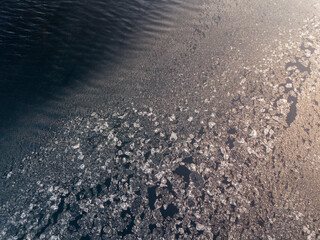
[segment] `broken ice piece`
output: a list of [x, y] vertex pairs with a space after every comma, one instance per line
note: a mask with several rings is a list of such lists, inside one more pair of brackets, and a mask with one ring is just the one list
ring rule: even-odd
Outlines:
[[213, 128], [215, 125], [215, 123], [214, 122], [210, 122], [208, 123], [209, 127], [209, 128]]
[[172, 132], [170, 138], [171, 141], [175, 140], [173, 141], [177, 140], [177, 134], [174, 132]]
[[257, 135], [257, 134], [256, 130], [253, 130], [250, 134], [251, 137], [256, 137]]
[[80, 143], [75, 144], [77, 145], [72, 146], [73, 149], [78, 149], [80, 147]]

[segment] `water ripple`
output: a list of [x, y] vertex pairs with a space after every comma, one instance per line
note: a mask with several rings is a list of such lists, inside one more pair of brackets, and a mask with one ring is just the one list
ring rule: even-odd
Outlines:
[[108, 1], [97, 0], [91, 1], [78, 1], [68, 0], [47, 2], [35, 0], [27, 1], [3, 1], [0, 10], [0, 82], [1, 86], [0, 95], [0, 127], [6, 127], [10, 119], [15, 119], [14, 115], [27, 106], [37, 104], [47, 98], [52, 92], [56, 91], [57, 86], [64, 86], [78, 80], [88, 72], [93, 70], [102, 61], [111, 61], [120, 54], [120, 50], [132, 43], [131, 38], [135, 33], [143, 31], [150, 33], [162, 32], [172, 27], [169, 16], [165, 11], [168, 4], [179, 6], [180, 2], [163, 0], [159, 1], [145, 0], [118, 1], [114, 0]]

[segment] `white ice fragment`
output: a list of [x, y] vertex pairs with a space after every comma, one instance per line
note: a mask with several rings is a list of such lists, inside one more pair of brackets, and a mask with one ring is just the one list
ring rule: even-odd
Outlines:
[[7, 179], [11, 177], [12, 175], [12, 171], [10, 171], [7, 175], [6, 179], [7, 177]]
[[270, 153], [272, 150], [273, 149], [268, 146], [266, 146], [266, 153]]
[[177, 139], [177, 134], [174, 132], [172, 132], [170, 138], [171, 141], [174, 141], [172, 140], [176, 141]]
[[248, 146], [247, 150], [249, 154], [251, 154], [255, 152], [249, 147]]
[[83, 160], [84, 158], [84, 156], [81, 152], [80, 155], [78, 157], [79, 160]]
[[240, 85], [242, 85], [246, 82], [246, 78], [244, 78], [240, 81]]
[[256, 137], [257, 135], [257, 134], [256, 130], [253, 130], [250, 134], [251, 137]]
[[82, 184], [82, 180], [80, 180], [74, 185], [79, 186]]
[[52, 192], [53, 190], [53, 186], [51, 186], [48, 188], [48, 192]]
[[139, 128], [140, 126], [140, 124], [136, 122], [132, 125], [136, 128]]
[[78, 149], [80, 147], [80, 143], [78, 143], [73, 146], [71, 147], [74, 149]]
[[57, 205], [53, 205], [52, 204], [51, 209], [56, 210], [58, 209], [58, 206]]
[[274, 132], [271, 128], [269, 131], [270, 136], [272, 136]]
[[292, 83], [287, 83], [286, 86], [286, 88], [292, 88]]
[[209, 127], [209, 128], [213, 128], [215, 125], [215, 123], [214, 122], [210, 122], [208, 123]]
[[310, 231], [307, 226], [303, 226], [303, 231], [308, 234], [310, 234]]
[[165, 172], [161, 171], [155, 175], [158, 180], [159, 180], [163, 177], [164, 173]]
[[200, 231], [205, 230], [205, 226], [199, 223], [197, 223], [196, 228], [199, 232]]
[[121, 198], [123, 202], [126, 202], [127, 200], [127, 198], [124, 194]]
[[314, 231], [312, 231], [311, 234], [308, 235], [307, 240], [311, 240], [315, 239], [316, 235]]
[[174, 114], [168, 118], [170, 119], [168, 120], [172, 121], [176, 120], [176, 118]]
[[127, 115], [127, 113], [123, 114], [122, 116], [118, 116], [119, 119], [124, 119]]
[[129, 133], [128, 136], [130, 138], [134, 138], [134, 134]]
[[33, 208], [35, 206], [31, 203], [29, 206], [29, 210], [30, 212]]

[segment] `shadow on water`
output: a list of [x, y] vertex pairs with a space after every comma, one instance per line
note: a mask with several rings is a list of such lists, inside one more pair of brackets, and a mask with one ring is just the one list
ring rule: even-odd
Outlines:
[[159, 8], [164, 1], [139, 0], [123, 1], [112, 0], [76, 1], [69, 0], [57, 1], [40, 1], [30, 0], [28, 1], [5, 1], [0, 8], [0, 97], [0, 131], [11, 124], [15, 124], [19, 116], [30, 111], [34, 105], [38, 105], [53, 97], [62, 89], [66, 87], [71, 87], [78, 82], [85, 81], [87, 75], [96, 71], [102, 61], [115, 62], [117, 57], [125, 47], [130, 46], [130, 38], [141, 29], [143, 23], [155, 18], [153, 8]]

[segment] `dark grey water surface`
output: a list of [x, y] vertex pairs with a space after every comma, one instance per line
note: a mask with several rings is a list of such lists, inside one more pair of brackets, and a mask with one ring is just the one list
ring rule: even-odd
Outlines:
[[[141, 51], [145, 49], [134, 42], [142, 42], [151, 37], [153, 33], [160, 32], [171, 27], [165, 22], [172, 9], [181, 9], [180, 2], [163, 0], [159, 1], [147, 0], [120, 1], [114, 0], [75, 1], [71, 0], [55, 1], [46, 1], [30, 0], [28, 1], [2, 1], [0, 8], [0, 134], [0, 149], [2, 156], [1, 164], [10, 162], [13, 157], [12, 152], [21, 151], [29, 145], [37, 144], [38, 131], [47, 132], [53, 126], [52, 122], [58, 121], [67, 114], [74, 112], [77, 109], [67, 109], [71, 106], [65, 106], [57, 111], [58, 106], [52, 105], [43, 107], [48, 101], [53, 100], [61, 103], [62, 96], [73, 94], [79, 94], [81, 99], [86, 99], [90, 94], [102, 96], [117, 92], [98, 91], [95, 79], [100, 73], [112, 68], [122, 61], [121, 56], [129, 51]], [[111, 84], [107, 76], [101, 77], [105, 87]], [[81, 108], [89, 108], [97, 104], [85, 101], [88, 106], [77, 106]], [[91, 93], [84, 86], [89, 87], [95, 91]], [[20, 148], [16, 148], [13, 144], [18, 144]], [[40, 112], [40, 117], [33, 117]], [[80, 90], [75, 91], [78, 86]]]
[[0, 67], [1, 85], [0, 107], [1, 127], [7, 127], [8, 120], [12, 121], [20, 111], [24, 111], [33, 104], [37, 104], [55, 94], [56, 89], [72, 84], [76, 81], [86, 80], [86, 74], [91, 71], [95, 71], [100, 62], [114, 61], [114, 57], [120, 54], [123, 47], [130, 45], [130, 37], [143, 26], [143, 21], [157, 17], [153, 9], [166, 1], [148, 1], [144, 0], [124, 1], [99, 1], [5, 1], [0, 8], [0, 23], [1, 63]]

